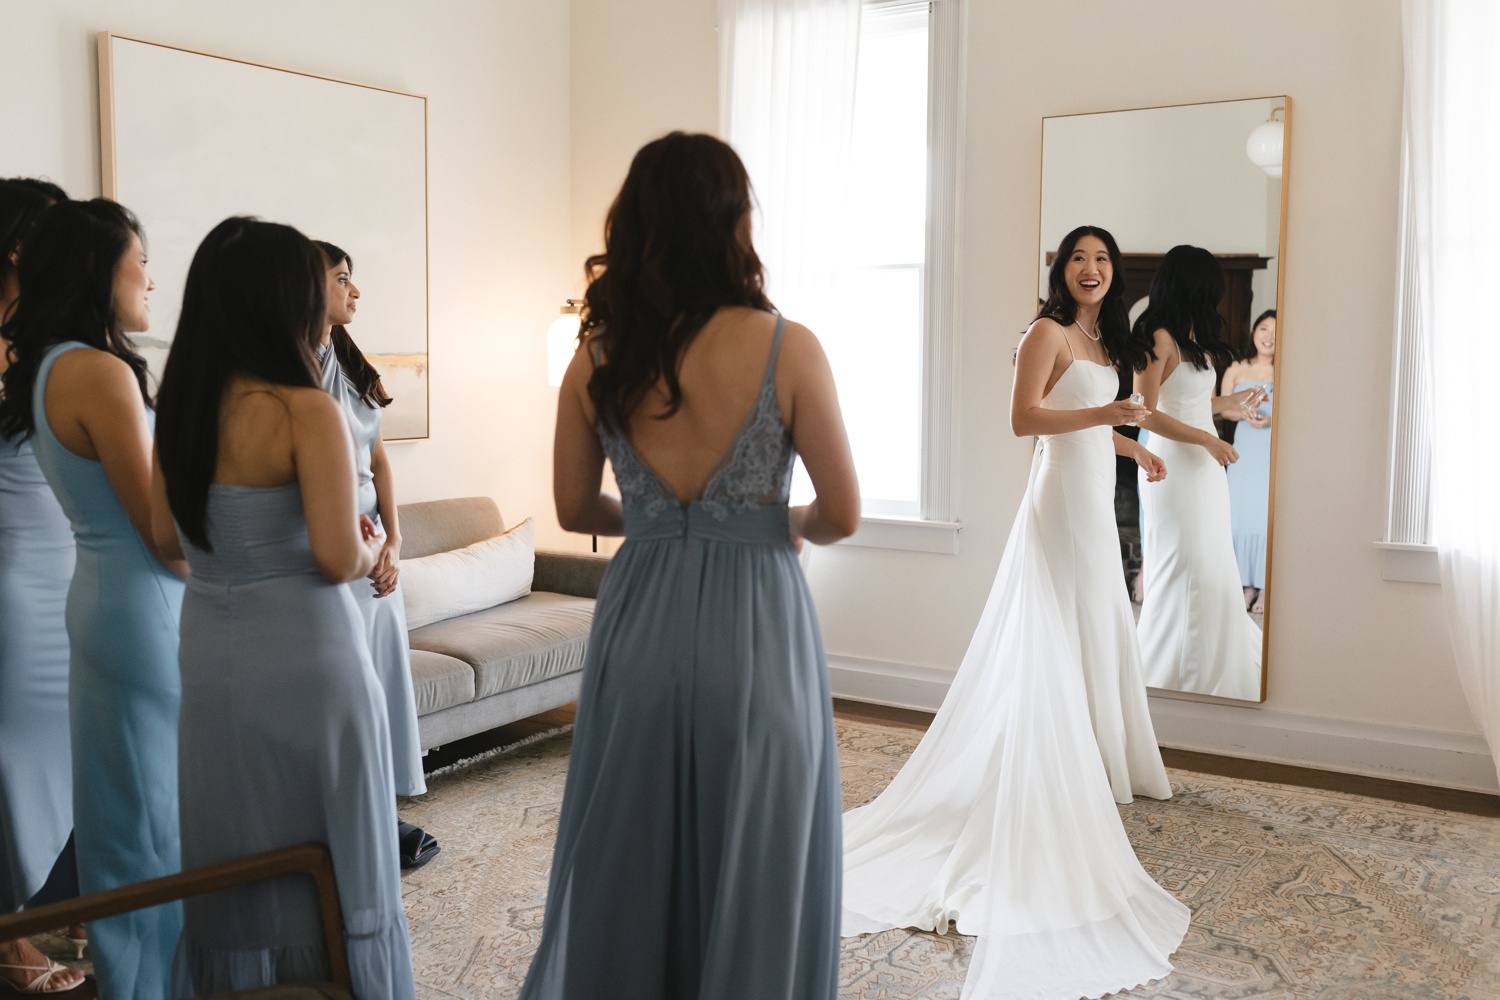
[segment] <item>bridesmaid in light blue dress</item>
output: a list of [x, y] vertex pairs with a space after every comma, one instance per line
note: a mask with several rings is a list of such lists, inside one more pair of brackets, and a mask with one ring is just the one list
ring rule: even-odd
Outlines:
[[[853, 532], [858, 520], [858, 488], [827, 362], [813, 334], [772, 314], [749, 235], [750, 185], [737, 155], [717, 138], [674, 133], [641, 149], [610, 214], [604, 255], [594, 259], [583, 319], [584, 343], [567, 371], [559, 399], [554, 486], [560, 522], [570, 531], [626, 535], [600, 589], [586, 660], [540, 946], [521, 992], [523, 1000], [591, 1000], [602, 997], [829, 1000], [838, 993], [841, 798], [825, 660], [817, 619], [796, 553], [803, 539], [825, 544]], [[792, 460], [800, 452], [818, 495], [812, 506], [787, 508]], [[599, 492], [606, 455], [621, 489], [620, 500]]]
[[[426, 790], [410, 662], [407, 623], [399, 574], [401, 539], [392, 473], [381, 434], [383, 409], [392, 402], [375, 369], [362, 354], [345, 327], [353, 322], [360, 293], [352, 281], [353, 261], [342, 248], [324, 241], [314, 241], [327, 260], [326, 295], [328, 312], [317, 352], [322, 386], [341, 404], [354, 435], [359, 508], [384, 534], [381, 555], [371, 576], [348, 584], [364, 619], [371, 656], [385, 695], [397, 795], [423, 795]], [[403, 868], [420, 867], [438, 852], [437, 841], [417, 827], [402, 822], [400, 840]]]
[[[145, 403], [144, 362], [132, 351], [128, 334], [149, 328], [147, 297], [151, 289], [138, 225], [127, 210], [105, 199], [57, 204], [45, 212], [30, 234], [20, 262], [20, 300], [5, 330], [14, 350], [0, 406], [0, 434], [30, 439], [38, 463], [70, 522], [77, 544], [77, 561], [67, 600], [73, 808], [79, 888], [87, 894], [178, 872], [180, 868], [177, 804], [178, 624], [183, 584], [160, 560], [149, 529], [149, 452], [153, 414]], [[91, 923], [88, 929], [101, 995], [114, 1000], [159, 1000], [169, 990], [171, 957], [180, 929], [180, 905], [169, 904]]]
[[1270, 484], [1272, 400], [1277, 315], [1275, 310], [1265, 310], [1255, 321], [1251, 331], [1256, 353], [1229, 366], [1224, 375], [1222, 391], [1226, 394], [1256, 387], [1264, 389], [1267, 398], [1256, 409], [1254, 417], [1241, 411], [1232, 411], [1224, 415], [1236, 421], [1233, 442], [1240, 459], [1228, 468], [1234, 550], [1248, 607], [1257, 612], [1263, 611], [1264, 603]]
[[[75, 557], [72, 530], [25, 440], [0, 437], [0, 914], [18, 910], [43, 889], [67, 885], [62, 895], [76, 894], [76, 866], [68, 841], [72, 828], [71, 754], [67, 705], [69, 655], [64, 613]], [[13, 255], [40, 213], [54, 200], [53, 194], [22, 181], [0, 180], [0, 319], [8, 314], [18, 295]], [[0, 981], [59, 990], [82, 978], [56, 965], [25, 941], [0, 944]], [[0, 337], [0, 373], [6, 368], [6, 341]]]
[[[373, 526], [357, 514], [353, 454], [344, 416], [317, 384], [313, 351], [323, 314], [321, 256], [309, 241], [289, 227], [234, 217], [217, 226], [198, 249], [188, 275], [181, 317], [162, 383], [152, 517], [157, 541], [166, 552], [184, 552], [192, 568], [182, 614], [181, 806], [183, 863], [191, 868], [310, 841], [327, 844], [333, 861], [355, 994], [361, 1000], [411, 1000], [415, 993], [397, 860], [393, 778], [383, 690], [373, 671], [359, 611], [345, 582], [369, 574], [381, 548]], [[328, 963], [312, 881], [296, 875], [189, 900], [175, 981], [176, 996], [184, 997], [328, 978]]]

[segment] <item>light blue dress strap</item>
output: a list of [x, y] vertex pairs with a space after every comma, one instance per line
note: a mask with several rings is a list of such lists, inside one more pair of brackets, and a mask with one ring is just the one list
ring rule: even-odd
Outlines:
[[778, 315], [773, 340], [772, 346], [762, 384], [762, 390], [774, 383], [775, 373], [786, 322], [784, 316]]

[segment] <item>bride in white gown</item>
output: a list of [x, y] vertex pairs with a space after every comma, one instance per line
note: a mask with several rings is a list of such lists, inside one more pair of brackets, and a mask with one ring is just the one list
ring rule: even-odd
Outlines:
[[1216, 365], [1226, 366], [1233, 355], [1221, 335], [1224, 322], [1216, 309], [1224, 293], [1224, 277], [1218, 261], [1205, 249], [1181, 244], [1165, 254], [1151, 285], [1149, 306], [1136, 321], [1126, 350], [1135, 371], [1134, 386], [1154, 412], [1142, 422], [1154, 447], [1173, 471], [1170, 482], [1140, 486], [1144, 591], [1138, 632], [1147, 685], [1242, 700], [1259, 700], [1261, 689], [1262, 631], [1247, 614], [1233, 542], [1228, 479], [1223, 468], [1238, 460], [1237, 450], [1219, 437], [1213, 423], [1214, 412], [1230, 412], [1260, 393], [1257, 388], [1216, 397]]
[[1114, 363], [1127, 335], [1117, 244], [1104, 230], [1084, 226], [1065, 237], [1049, 274], [1050, 299], [1020, 345], [1011, 408], [1012, 430], [1039, 438], [1026, 493], [975, 635], [937, 717], [907, 763], [877, 800], [844, 815], [844, 936], [903, 927], [980, 936], [961, 995], [988, 1000], [1078, 1000], [1132, 987], [1165, 976], [1188, 925], [1189, 910], [1149, 878], [1132, 851], [1115, 806], [1136, 794], [1167, 799], [1170, 790], [1150, 722], [1131, 612], [1120, 567], [1114, 511], [1115, 452], [1130, 456], [1155, 480], [1166, 474], [1160, 460], [1110, 427], [1145, 418], [1145, 407], [1114, 399], [1119, 382]]

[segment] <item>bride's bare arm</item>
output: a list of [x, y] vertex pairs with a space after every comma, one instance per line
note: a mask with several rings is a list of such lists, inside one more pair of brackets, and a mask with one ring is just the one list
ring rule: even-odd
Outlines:
[[1097, 407], [1070, 410], [1052, 409], [1042, 405], [1055, 380], [1053, 376], [1065, 354], [1073, 364], [1061, 327], [1045, 317], [1033, 324], [1021, 341], [1017, 356], [1010, 411], [1011, 428], [1015, 436], [1049, 435], [1066, 433], [1096, 426], [1113, 426], [1140, 421], [1146, 409], [1125, 399]]

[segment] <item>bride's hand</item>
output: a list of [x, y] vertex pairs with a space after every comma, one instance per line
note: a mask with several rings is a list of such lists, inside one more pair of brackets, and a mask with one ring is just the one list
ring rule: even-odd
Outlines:
[[1137, 425], [1152, 413], [1143, 405], [1133, 402], [1128, 399], [1118, 400], [1097, 408], [1101, 425], [1108, 426]]
[[1154, 483], [1163, 480], [1167, 474], [1167, 470], [1165, 464], [1158, 456], [1142, 447], [1138, 447], [1133, 458], [1136, 463], [1146, 474], [1148, 483]]
[[1239, 457], [1237, 450], [1230, 444], [1224, 441], [1215, 435], [1205, 432], [1201, 443], [1217, 463], [1225, 467], [1237, 461]]

